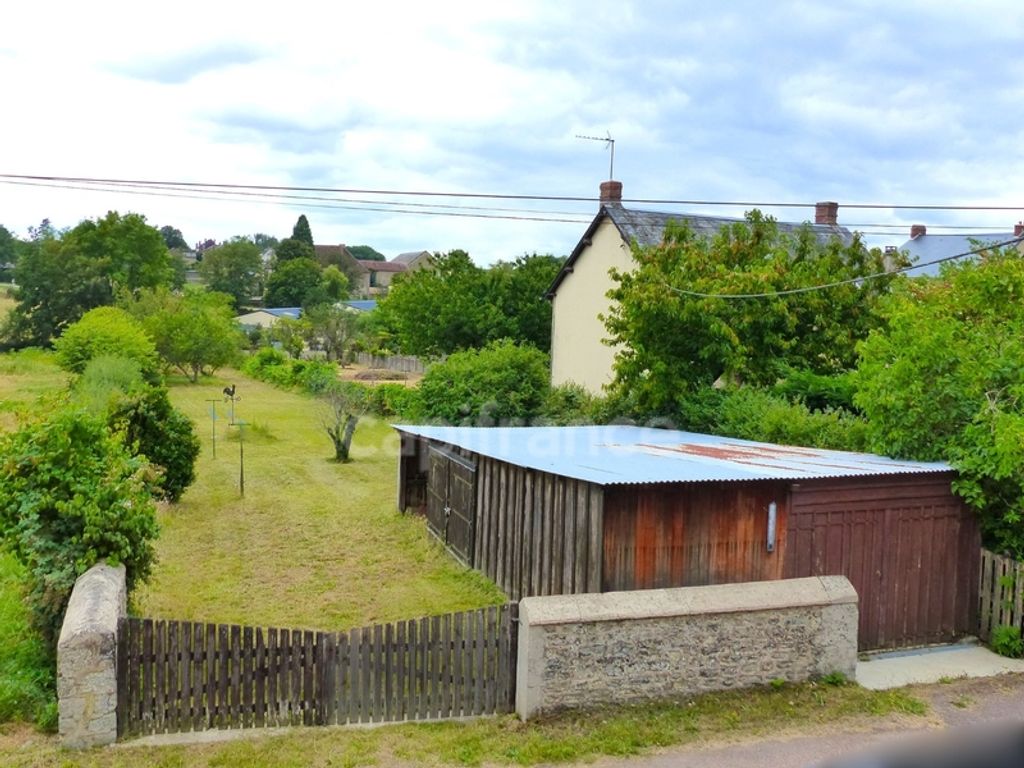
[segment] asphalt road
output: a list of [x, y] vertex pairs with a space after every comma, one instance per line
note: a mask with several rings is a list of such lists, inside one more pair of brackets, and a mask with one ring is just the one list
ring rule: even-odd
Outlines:
[[906, 719], [894, 718], [888, 721], [867, 723], [864, 731], [818, 729], [812, 733], [795, 732], [778, 739], [769, 738], [730, 744], [712, 744], [672, 749], [656, 754], [625, 760], [599, 760], [593, 765], [605, 768], [803, 768], [851, 757], [883, 747], [901, 746], [905, 742], [920, 743], [923, 749], [949, 735], [946, 731], [954, 729], [952, 736], [966, 739], [972, 734], [1001, 723], [1024, 724], [1024, 673], [996, 677], [955, 681], [949, 684], [909, 687], [913, 694], [929, 702], [931, 711], [926, 718], [911, 720], [909, 729]]

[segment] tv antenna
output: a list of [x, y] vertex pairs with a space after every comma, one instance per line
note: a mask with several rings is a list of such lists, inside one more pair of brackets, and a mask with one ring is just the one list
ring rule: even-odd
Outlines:
[[610, 149], [609, 180], [615, 179], [613, 171], [614, 165], [614, 148], [615, 140], [610, 136], [610, 132], [606, 132], [606, 137], [600, 137], [581, 135], [577, 134], [575, 137], [580, 139], [603, 142], [608, 149]]

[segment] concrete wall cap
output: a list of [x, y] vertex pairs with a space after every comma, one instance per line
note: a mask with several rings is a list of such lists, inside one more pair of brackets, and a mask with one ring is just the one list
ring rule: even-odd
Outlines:
[[81, 636], [99, 633], [116, 634], [119, 617], [123, 616], [126, 587], [125, 569], [123, 565], [113, 566], [99, 564], [91, 568], [77, 579], [65, 616], [59, 639], [58, 646], [64, 646]]
[[799, 607], [857, 603], [857, 593], [845, 576], [823, 576], [793, 579], [732, 584], [591, 594], [524, 598], [520, 603], [520, 622], [533, 625], [663, 618], [699, 614], [719, 614]]

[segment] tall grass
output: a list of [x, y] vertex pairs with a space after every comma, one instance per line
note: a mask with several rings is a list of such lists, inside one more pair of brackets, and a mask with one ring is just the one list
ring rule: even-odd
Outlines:
[[55, 724], [55, 703], [53, 661], [42, 641], [29, 625], [29, 613], [23, 601], [23, 570], [11, 555], [0, 552], [0, 722], [21, 721], [35, 722], [48, 728]]

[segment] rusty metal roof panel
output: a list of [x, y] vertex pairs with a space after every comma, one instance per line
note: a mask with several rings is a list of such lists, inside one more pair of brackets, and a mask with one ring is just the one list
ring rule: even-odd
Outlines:
[[509, 463], [602, 485], [731, 481], [786, 480], [938, 473], [953, 471], [945, 462], [922, 462], [897, 460], [877, 455], [770, 444], [704, 434], [618, 425], [567, 427], [498, 427], [492, 428], [395, 425], [397, 430]]

